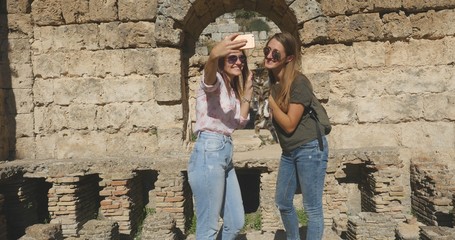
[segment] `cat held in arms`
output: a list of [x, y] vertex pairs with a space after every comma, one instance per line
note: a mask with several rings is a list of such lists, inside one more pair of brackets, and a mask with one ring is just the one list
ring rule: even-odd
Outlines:
[[253, 97], [252, 101], [253, 105], [252, 107], [254, 112], [255, 112], [254, 123], [255, 136], [260, 137], [259, 133], [261, 129], [266, 129], [270, 131], [271, 136], [274, 143], [278, 143], [277, 134], [272, 122], [272, 117], [269, 111], [268, 103], [268, 99], [270, 91], [270, 88], [268, 72], [265, 68], [258, 68], [253, 71], [254, 75], [253, 80]]

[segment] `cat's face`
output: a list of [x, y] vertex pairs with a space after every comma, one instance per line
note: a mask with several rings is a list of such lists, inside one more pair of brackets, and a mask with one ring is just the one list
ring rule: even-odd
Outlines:
[[264, 85], [268, 80], [268, 70], [264, 68], [258, 68], [254, 70], [254, 82], [255, 82], [260, 85]]

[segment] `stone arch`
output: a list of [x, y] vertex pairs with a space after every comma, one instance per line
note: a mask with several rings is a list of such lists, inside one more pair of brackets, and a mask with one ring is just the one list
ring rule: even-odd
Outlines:
[[181, 97], [183, 110], [184, 134], [183, 139], [188, 138], [185, 133], [188, 126], [188, 114], [189, 116], [188, 95], [186, 81], [188, 73], [188, 65], [189, 59], [195, 52], [195, 45], [200, 35], [205, 28], [218, 17], [226, 13], [232, 12], [239, 9], [243, 9], [259, 13], [267, 17], [277, 25], [281, 31], [285, 31], [290, 32], [299, 38], [299, 30], [303, 28], [303, 22], [315, 18], [321, 14], [321, 9], [319, 3], [315, 0], [302, 0], [288, 1], [282, 0], [244, 1], [240, 0], [230, 1], [202, 0], [197, 0], [192, 3], [174, 0], [161, 3], [158, 7], [158, 12], [156, 22], [155, 35], [157, 47], [172, 47], [180, 49], [181, 69]]

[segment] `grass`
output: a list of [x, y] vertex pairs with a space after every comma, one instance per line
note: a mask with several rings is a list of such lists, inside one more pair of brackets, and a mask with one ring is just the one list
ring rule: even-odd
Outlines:
[[[262, 225], [261, 220], [261, 216], [260, 212], [255, 212], [253, 213], [245, 214], [245, 222], [244, 226], [240, 232], [244, 233], [251, 230], [257, 230], [257, 231], [261, 230]], [[195, 234], [196, 230], [196, 215], [193, 215], [193, 217], [191, 220], [191, 224], [188, 229], [187, 233], [188, 235], [193, 234]]]
[[143, 218], [142, 216], [141, 221], [138, 225], [138, 230], [135, 235], [134, 238], [135, 240], [139, 240], [141, 239], [141, 235], [143, 226], [143, 222], [146, 217], [150, 215], [152, 215], [156, 213], [156, 209], [154, 208], [152, 208], [144, 207], [143, 212]]
[[299, 222], [302, 226], [306, 226], [308, 221], [308, 218], [306, 212], [305, 213], [304, 209], [296, 209], [296, 211]]
[[260, 212], [255, 212], [251, 213], [245, 214], [245, 223], [243, 228], [241, 232], [246, 232], [250, 230], [257, 230], [257, 231], [261, 230], [262, 224], [261, 220], [261, 216]]

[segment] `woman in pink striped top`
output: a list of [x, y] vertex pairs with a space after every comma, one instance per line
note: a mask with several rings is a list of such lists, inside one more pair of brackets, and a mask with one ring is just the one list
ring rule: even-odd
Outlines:
[[[239, 34], [234, 34], [227, 37], [216, 45], [211, 51], [205, 66], [199, 89], [197, 91], [195, 132], [198, 137], [188, 164], [189, 182], [194, 196], [197, 220], [196, 235], [197, 240], [207, 240], [216, 239], [217, 235], [223, 239], [235, 239], [244, 224], [244, 212], [240, 189], [232, 160], [233, 149], [231, 135], [234, 130], [245, 126], [249, 118], [249, 105], [252, 95], [252, 73], [248, 69], [246, 54], [240, 48], [246, 45], [246, 40], [233, 40]], [[220, 216], [223, 220], [223, 226], [219, 229], [218, 224]]]

